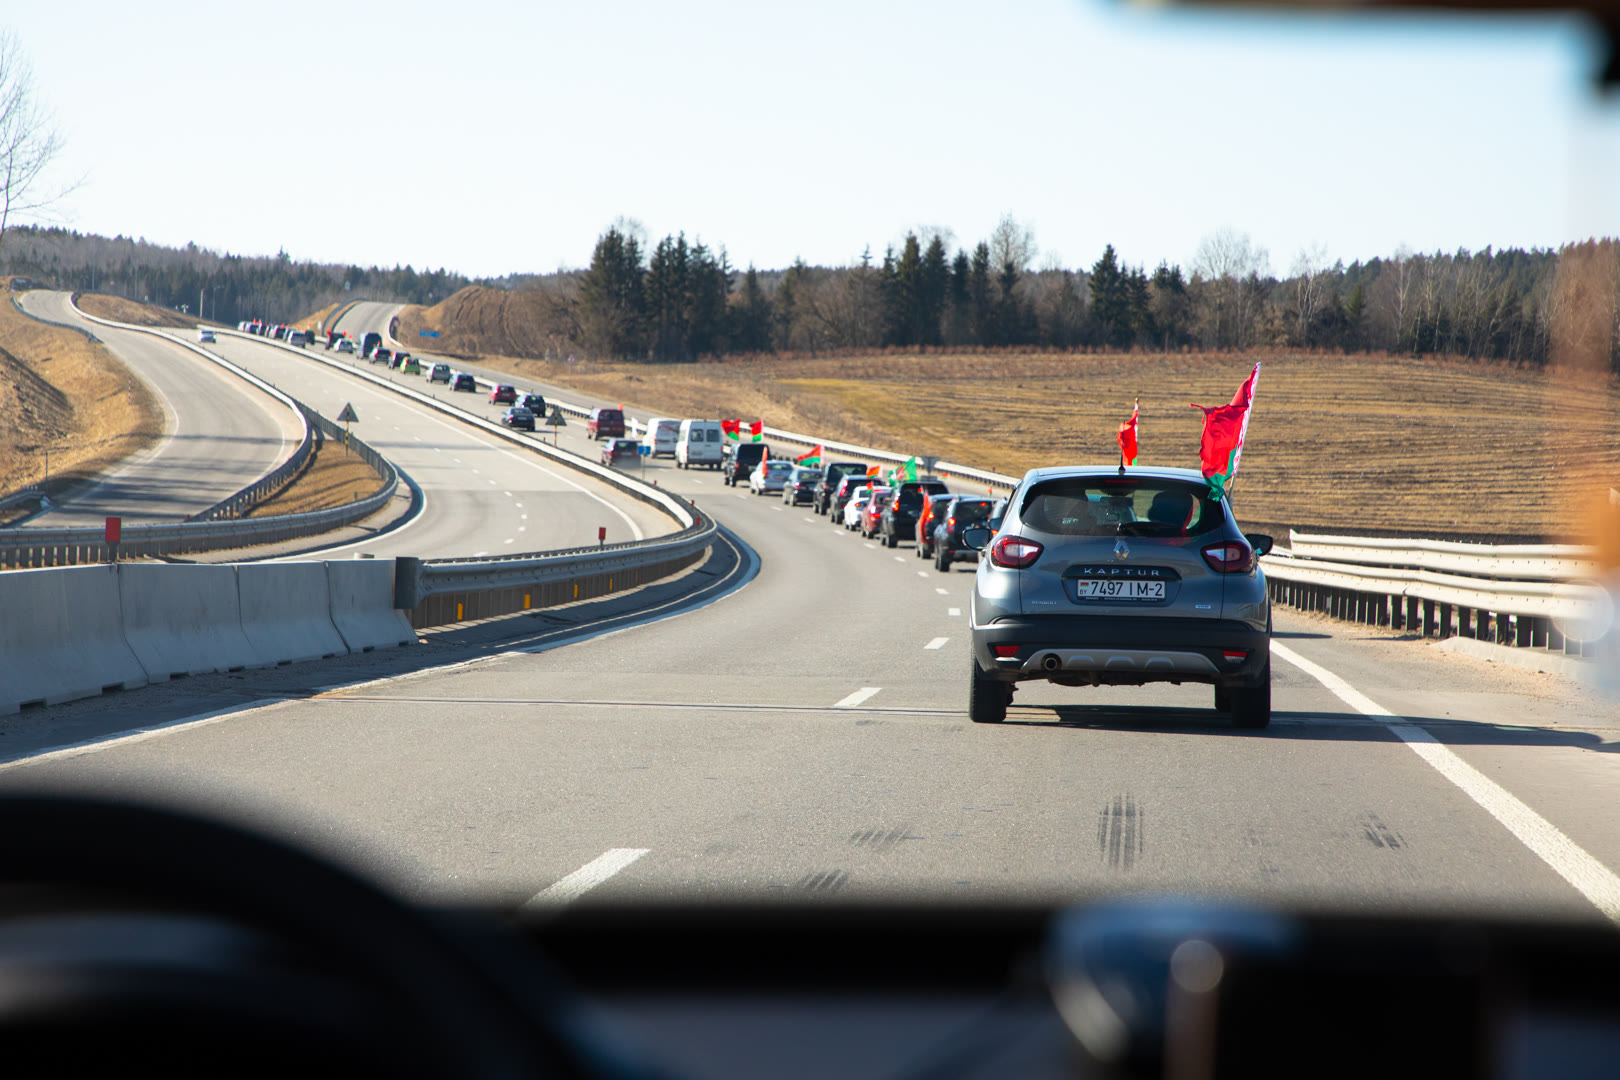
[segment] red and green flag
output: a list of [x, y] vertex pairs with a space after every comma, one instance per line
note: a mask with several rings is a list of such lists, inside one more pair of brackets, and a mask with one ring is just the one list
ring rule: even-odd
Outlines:
[[867, 468], [865, 475], [870, 478], [876, 478], [881, 476], [881, 466], [877, 465], [872, 465]]
[[917, 459], [913, 456], [897, 467], [895, 474], [895, 479], [913, 483], [918, 480]]
[[[739, 419], [721, 420], [721, 426], [724, 436], [733, 441], [740, 441], [763, 442], [763, 421], [755, 421], [745, 426]], [[742, 438], [747, 434], [747, 439]]]
[[822, 464], [823, 446], [819, 444], [811, 450], [795, 459], [796, 464], [803, 466], [818, 467]]
[[1139, 398], [1133, 407], [1133, 411], [1129, 420], [1118, 427], [1117, 439], [1121, 450], [1121, 467], [1134, 465], [1138, 457]]
[[1238, 390], [1229, 405], [1212, 407], [1190, 406], [1203, 411], [1204, 417], [1200, 454], [1202, 473], [1209, 482], [1213, 496], [1218, 499], [1226, 494], [1239, 466], [1253, 401], [1254, 392], [1261, 365], [1258, 361], [1250, 374]]

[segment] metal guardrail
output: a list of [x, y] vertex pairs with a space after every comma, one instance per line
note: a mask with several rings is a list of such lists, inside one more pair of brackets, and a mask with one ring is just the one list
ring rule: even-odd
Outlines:
[[1314, 535], [1291, 532], [1290, 547], [1276, 549], [1263, 563], [1273, 601], [1359, 622], [1444, 638], [1461, 636], [1521, 647], [1547, 648], [1578, 656], [1597, 655], [1595, 641], [1612, 632], [1613, 603], [1605, 589], [1591, 580], [1598, 573], [1591, 549], [1562, 545], [1479, 545], [1437, 541]]

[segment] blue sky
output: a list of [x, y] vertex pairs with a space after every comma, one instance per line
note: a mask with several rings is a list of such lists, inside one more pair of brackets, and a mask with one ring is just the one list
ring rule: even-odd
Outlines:
[[1088, 266], [1110, 242], [1129, 263], [1189, 262], [1200, 238], [1224, 226], [1250, 233], [1281, 272], [1306, 245], [1347, 261], [1393, 251], [1543, 245], [1620, 231], [1620, 109], [1592, 91], [1593, 43], [1571, 22], [1544, 18], [1503, 23], [1165, 13], [1073, 0], [827, 2], [792, 6], [710, 0], [693, 3], [235, 3], [92, 3], [22, 5], [0, 18], [18, 32], [69, 143], [61, 170], [87, 179], [65, 206], [65, 223], [84, 230], [251, 253], [501, 274], [584, 264], [600, 229], [622, 214], [640, 220], [654, 237], [679, 229], [727, 249], [735, 264], [843, 263], [897, 241], [910, 226], [943, 226], [971, 245], [1007, 211], [1033, 227], [1043, 263]]

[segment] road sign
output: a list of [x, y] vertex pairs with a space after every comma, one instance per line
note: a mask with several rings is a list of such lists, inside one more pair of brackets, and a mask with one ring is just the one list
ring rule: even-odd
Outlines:
[[568, 425], [558, 406], [553, 406], [546, 420], [546, 424], [555, 428], [559, 428]]
[[342, 411], [337, 418], [338, 421], [343, 423], [358, 422], [359, 418], [352, 406], [352, 402], [345, 405]]
[[425, 338], [440, 338], [440, 331], [419, 330], [419, 336]]
[[652, 456], [653, 448], [645, 444], [640, 444], [638, 447], [638, 452], [639, 456], [644, 457]]
[[121, 518], [116, 516], [107, 516], [105, 520], [105, 543], [110, 545], [119, 543], [121, 539]]

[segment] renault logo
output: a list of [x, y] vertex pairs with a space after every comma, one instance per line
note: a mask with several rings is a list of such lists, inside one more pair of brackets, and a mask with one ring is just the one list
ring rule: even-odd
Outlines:
[[1118, 560], [1123, 560], [1128, 558], [1130, 554], [1130, 550], [1125, 541], [1122, 539], [1117, 541], [1113, 549], [1114, 556]]

